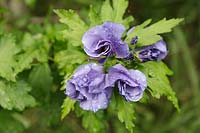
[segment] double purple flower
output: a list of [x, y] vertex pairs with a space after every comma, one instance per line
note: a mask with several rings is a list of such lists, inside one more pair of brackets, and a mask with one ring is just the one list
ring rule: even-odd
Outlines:
[[111, 87], [108, 81], [107, 76], [104, 72], [104, 71], [103, 67], [93, 63], [94, 64], [88, 64], [80, 66], [73, 75], [71, 79], [67, 81], [66, 89], [65, 94], [69, 96], [70, 98], [80, 102], [80, 107], [84, 109], [85, 110], [90, 110], [94, 112], [98, 111], [99, 109], [103, 109], [107, 108], [112, 91], [112, 85]]
[[98, 25], [94, 27], [89, 30], [83, 35], [82, 42], [84, 45], [84, 50], [90, 57], [94, 58], [98, 58], [100, 63], [102, 63], [110, 56], [114, 54], [115, 54], [117, 58], [125, 58], [127, 57], [129, 53], [129, 49], [127, 44], [121, 40], [122, 35], [125, 31], [125, 27], [123, 25], [116, 23], [108, 21], [101, 25]]
[[137, 70], [128, 70], [120, 64], [118, 64], [110, 68], [109, 73], [109, 80], [110, 84], [114, 84], [116, 83], [118, 87], [119, 91], [119, 93], [123, 96], [124, 96], [127, 101], [134, 101], [134, 102], [138, 101], [142, 98], [143, 94], [144, 91], [147, 86], [146, 78], [144, 74], [141, 72]]
[[146, 79], [144, 75], [144, 74], [137, 70], [128, 70], [122, 66], [123, 65], [118, 64], [110, 68], [109, 73], [105, 74], [103, 70], [103, 67], [93, 63], [94, 64], [88, 64], [80, 66], [76, 71], [70, 80], [67, 81], [66, 89], [65, 94], [69, 96], [70, 98], [80, 102], [80, 107], [84, 109], [85, 110], [89, 110], [95, 112], [99, 110], [99, 109], [103, 109], [107, 108], [111, 95], [114, 85], [117, 84], [119, 89], [119, 93], [123, 96], [124, 96], [127, 101], [137, 101], [141, 99], [144, 91], [146, 87]]

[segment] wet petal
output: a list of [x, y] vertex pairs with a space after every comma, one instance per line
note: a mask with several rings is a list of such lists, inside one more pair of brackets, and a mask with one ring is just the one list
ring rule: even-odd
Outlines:
[[129, 53], [129, 49], [127, 44], [124, 42], [120, 41], [118, 42], [113, 44], [112, 46], [114, 50], [114, 53], [116, 53], [116, 56], [119, 58], [124, 58], [128, 57]]
[[109, 73], [108, 74], [110, 83], [113, 84], [117, 83], [119, 91], [119, 93], [123, 96], [124, 96], [127, 101], [137, 101], [141, 99], [143, 95], [143, 91], [146, 89], [147, 85], [146, 79], [145, 75], [141, 72], [137, 70], [127, 70], [126, 68], [119, 64], [117, 64], [109, 69]]
[[[102, 58], [100, 57], [105, 56], [107, 57], [111, 55], [116, 55], [118, 59], [119, 58], [125, 58], [127, 57], [129, 53], [129, 49], [127, 44], [121, 40], [122, 34], [124, 33], [125, 29], [126, 28], [122, 25], [117, 23], [107, 21], [104, 24], [100, 25], [94, 27], [89, 30], [83, 35], [82, 42], [84, 46], [84, 50], [90, 57], [97, 58]], [[102, 63], [104, 61], [103, 59]]]
[[122, 25], [121, 24], [108, 21], [103, 24], [104, 29], [107, 29], [109, 33], [112, 33], [114, 37], [115, 36], [117, 38], [121, 38], [123, 33], [125, 32], [125, 27]]
[[106, 94], [104, 93], [99, 93], [101, 94], [96, 94], [92, 97], [94, 98], [90, 100], [86, 100], [80, 103], [80, 107], [84, 109], [85, 110], [89, 110], [95, 112], [99, 110], [99, 109], [103, 109], [107, 108], [109, 101]]
[[75, 100], [80, 102], [81, 109], [82, 108], [86, 110], [90, 110], [95, 112], [100, 109], [105, 109], [107, 106], [109, 102], [110, 97], [112, 92], [112, 86], [111, 86], [107, 83], [109, 82], [106, 74], [104, 73], [103, 66], [98, 65], [94, 63], [90, 63], [92, 64], [88, 64], [80, 66], [75, 72], [73, 76], [67, 81], [65, 94], [69, 96], [71, 98]]

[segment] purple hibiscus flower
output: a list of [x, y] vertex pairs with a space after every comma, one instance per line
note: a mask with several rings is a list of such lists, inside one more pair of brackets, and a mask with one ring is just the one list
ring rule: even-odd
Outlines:
[[126, 68], [119, 64], [116, 65], [110, 68], [108, 75], [110, 84], [115, 84], [115, 82], [118, 86], [119, 92], [122, 96], [124, 96], [127, 101], [138, 101], [142, 98], [143, 94], [144, 91], [147, 86], [146, 78], [145, 75], [141, 72], [137, 70], [127, 70]]
[[84, 45], [84, 51], [91, 57], [100, 59], [99, 62], [102, 63], [110, 56], [114, 54], [119, 58], [123, 58], [127, 57], [129, 53], [129, 49], [127, 44], [121, 40], [122, 34], [124, 33], [125, 29], [126, 28], [122, 25], [117, 23], [107, 21], [101, 25], [98, 25], [90, 29], [83, 35], [82, 42]]
[[67, 82], [65, 94], [69, 96], [72, 99], [76, 100], [80, 102], [80, 107], [84, 109], [85, 110], [90, 110], [95, 112], [99, 110], [99, 109], [103, 109], [107, 108], [112, 91], [112, 87], [108, 84], [107, 75], [105, 74], [104, 73], [103, 67], [98, 65], [94, 63], [90, 64], [88, 64], [80, 66], [75, 72], [71, 78]]
[[153, 61], [159, 61], [165, 58], [168, 53], [166, 45], [166, 43], [162, 40], [158, 41], [157, 43], [147, 46], [142, 47], [137, 49], [136, 51], [139, 51], [138, 56], [142, 61], [142, 62]]

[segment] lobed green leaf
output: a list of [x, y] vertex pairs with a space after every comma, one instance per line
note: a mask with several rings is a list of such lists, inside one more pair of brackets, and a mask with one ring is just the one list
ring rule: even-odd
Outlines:
[[149, 90], [152, 96], [159, 99], [161, 95], [162, 96], [166, 96], [169, 101], [171, 101], [177, 110], [180, 111], [177, 98], [176, 97], [175, 93], [172, 88], [169, 81], [167, 76], [170, 75], [174, 74], [173, 73], [163, 62], [147, 62], [143, 64], [142, 63], [142, 68], [139, 69], [143, 72], [144, 72], [147, 78], [147, 82], [148, 84]]
[[123, 18], [123, 17], [128, 6], [128, 1], [126, 0], [112, 0], [112, 6], [109, 0], [106, 0], [103, 4], [101, 9], [101, 13], [100, 14], [102, 22], [109, 21], [111, 21], [123, 24], [128, 29], [129, 27], [131, 22], [133, 22], [133, 17], [131, 16], [126, 17], [128, 18]]
[[91, 5], [90, 8], [89, 14], [88, 14], [90, 22], [90, 27], [96, 26], [97, 25], [101, 23], [101, 19], [99, 15], [96, 11], [94, 7]]
[[16, 65], [14, 71], [15, 75], [16, 75], [26, 69], [30, 69], [34, 63], [34, 61], [37, 62], [47, 62], [48, 60], [48, 54], [50, 47], [50, 45], [47, 38], [44, 36], [40, 34], [34, 35], [34, 36], [28, 33], [25, 33], [22, 39], [21, 44], [21, 49], [19, 54], [15, 56], [16, 61]]
[[16, 47], [14, 38], [10, 35], [2, 35], [4, 36], [0, 36], [0, 76], [10, 81], [15, 81], [14, 66], [15, 68], [16, 62], [14, 56], [15, 56], [17, 51], [18, 51], [17, 47]]
[[53, 78], [51, 74], [51, 71], [48, 64], [46, 63], [42, 64], [39, 64], [35, 66], [34, 67], [30, 73], [29, 76], [29, 82], [33, 88], [40, 88], [40, 90], [43, 89], [41, 90], [45, 89], [47, 91], [49, 91], [51, 89], [53, 82]]
[[66, 97], [61, 107], [62, 109], [61, 119], [63, 119], [69, 114], [71, 110], [74, 110], [74, 105], [76, 101], [73, 100], [68, 97]]
[[92, 133], [101, 133], [106, 131], [104, 131], [105, 127], [105, 121], [102, 116], [103, 115], [101, 111], [96, 113], [92, 112], [84, 112], [82, 118], [82, 123], [85, 128], [88, 129], [89, 132]]
[[105, 0], [105, 1], [102, 5], [101, 9], [101, 13], [100, 14], [102, 22], [109, 21], [113, 21], [113, 9], [111, 5], [109, 0]]
[[82, 19], [72, 10], [66, 10], [60, 9], [58, 10], [54, 10], [54, 11], [60, 18], [60, 22], [66, 24], [67, 26], [66, 30], [63, 31], [63, 37], [67, 39], [69, 42], [73, 42], [71, 44], [74, 46], [81, 46], [82, 43], [81, 42], [82, 37], [85, 32], [86, 30], [87, 32], [88, 27]]
[[133, 103], [125, 101], [126, 100], [119, 96], [115, 96], [117, 97], [116, 100], [116, 106], [117, 104], [116, 108], [118, 112], [117, 111], [118, 117], [118, 118], [120, 121], [120, 122], [124, 123], [127, 129], [131, 132], [133, 132], [134, 123], [133, 122], [135, 118], [135, 114], [134, 110]]
[[31, 91], [31, 88], [26, 82], [22, 81], [18, 81], [15, 83], [10, 82], [6, 81], [0, 80], [0, 105], [4, 108], [9, 110], [16, 109], [20, 111], [21, 111], [26, 107], [32, 107], [36, 105], [36, 102], [34, 98], [30, 95], [27, 93]]
[[128, 0], [113, 0], [113, 14], [114, 18], [113, 18], [115, 22], [122, 23], [123, 23], [123, 17], [128, 6]]
[[137, 36], [138, 37], [138, 41], [137, 46], [141, 46], [150, 45], [162, 39], [160, 35], [159, 34], [170, 32], [172, 29], [174, 27], [184, 20], [182, 18], [172, 19], [166, 20], [165, 18], [161, 20], [147, 27], [147, 26], [151, 21], [150, 19], [146, 21], [142, 24], [135, 27], [133, 31], [127, 36], [126, 41], [129, 43], [133, 37]]
[[59, 71], [60, 69], [60, 73], [61, 75], [68, 74], [66, 75], [71, 75], [76, 68], [77, 67], [82, 64], [87, 60], [87, 56], [83, 53], [75, 49], [71, 50], [64, 50], [57, 53], [56, 54], [54, 60], [58, 65]]

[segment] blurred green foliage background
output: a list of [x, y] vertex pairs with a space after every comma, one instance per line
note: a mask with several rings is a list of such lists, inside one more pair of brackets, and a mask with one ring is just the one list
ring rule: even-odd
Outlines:
[[[186, 20], [170, 34], [163, 35], [165, 39], [168, 43], [169, 53], [165, 61], [175, 73], [171, 78], [171, 82], [174, 90], [177, 94], [182, 112], [178, 113], [171, 104], [164, 97], [160, 100], [156, 100], [150, 97], [148, 104], [139, 104], [136, 109], [135, 132], [141, 133], [145, 132], [152, 133], [200, 133], [200, 85], [199, 83], [200, 65], [199, 61], [200, 57], [200, 0], [170, 0], [166, 1], [160, 0], [129, 0], [129, 7], [126, 13], [135, 17], [134, 25], [139, 24], [148, 18], [152, 18], [154, 22], [165, 17], [168, 18], [182, 17]], [[39, 65], [31, 69], [31, 74], [26, 78], [33, 87], [31, 94], [40, 102], [36, 107], [27, 109], [22, 112], [3, 110], [0, 106], [0, 132], [3, 133], [60, 133], [81, 133], [87, 132], [81, 125], [80, 119], [76, 117], [72, 111], [62, 122], [60, 119], [61, 111], [60, 107], [65, 96], [62, 91], [59, 90], [62, 79], [58, 74], [58, 69], [54, 66]], [[59, 40], [58, 37], [59, 31], [64, 27], [58, 21], [58, 17], [53, 13], [53, 9], [75, 9], [82, 18], [87, 21], [87, 13], [89, 9], [89, 5], [92, 4], [96, 9], [100, 8], [102, 0], [95, 1], [93, 0], [0, 0], [0, 33], [11, 33], [16, 36], [16, 42], [22, 42], [25, 33], [34, 36], [39, 33], [44, 35], [48, 38], [46, 43], [52, 46], [49, 51], [50, 58], [53, 57], [51, 50], [58, 50], [61, 48], [54, 46], [55, 42], [62, 46], [65, 42]], [[122, 133], [127, 131], [121, 123], [115, 118], [110, 117], [107, 127], [107, 132]], [[51, 58], [47, 60], [49, 64], [53, 64]], [[39, 77], [44, 79], [44, 81], [38, 81]]]

